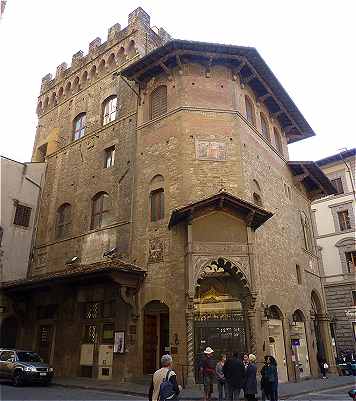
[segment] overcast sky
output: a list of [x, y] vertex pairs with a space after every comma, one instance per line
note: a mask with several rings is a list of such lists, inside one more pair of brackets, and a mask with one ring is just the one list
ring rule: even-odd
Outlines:
[[30, 161], [37, 120], [35, 110], [42, 77], [50, 72], [54, 75], [57, 65], [64, 61], [70, 64], [72, 55], [81, 49], [87, 52], [89, 42], [99, 35], [105, 41], [108, 28], [118, 21], [125, 28], [129, 12], [140, 6], [151, 15], [151, 25], [163, 27], [175, 38], [251, 46], [257, 49], [301, 111], [318, 136], [290, 145], [290, 158], [297, 160], [316, 160], [337, 152], [342, 147], [356, 147], [355, 113], [356, 75], [356, 0], [297, 0], [221, 0], [217, 1], [189, 0], [172, 1], [162, 0], [8, 0], [4, 15], [0, 23], [0, 154], [21, 161]]

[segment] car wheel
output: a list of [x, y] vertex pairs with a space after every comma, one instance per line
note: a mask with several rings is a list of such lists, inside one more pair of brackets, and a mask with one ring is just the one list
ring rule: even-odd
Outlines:
[[23, 384], [23, 373], [19, 371], [17, 372], [15, 372], [13, 378], [13, 385], [17, 387], [22, 386]]

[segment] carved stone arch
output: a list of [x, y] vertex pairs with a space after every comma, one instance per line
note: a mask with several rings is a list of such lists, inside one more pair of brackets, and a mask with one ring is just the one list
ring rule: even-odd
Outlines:
[[219, 257], [214, 260], [213, 261], [210, 255], [205, 257], [201, 257], [198, 259], [194, 268], [194, 273], [192, 285], [195, 288], [198, 283], [198, 281], [207, 277], [212, 274], [218, 274], [229, 275], [238, 281], [239, 281], [242, 286], [250, 290], [250, 284], [249, 280], [240, 264], [232, 261], [228, 258], [224, 257]]

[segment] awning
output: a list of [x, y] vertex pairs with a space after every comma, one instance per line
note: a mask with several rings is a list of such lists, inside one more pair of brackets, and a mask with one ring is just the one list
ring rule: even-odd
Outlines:
[[243, 200], [227, 192], [223, 191], [214, 195], [187, 205], [183, 207], [173, 210], [169, 223], [170, 230], [174, 226], [182, 222], [199, 216], [213, 210], [225, 210], [238, 216], [244, 219], [244, 220], [248, 226], [255, 230], [263, 224], [274, 214], [256, 205]]
[[144, 279], [146, 272], [139, 267], [121, 260], [111, 260], [109, 261], [103, 261], [90, 264], [80, 264], [68, 265], [68, 267], [62, 270], [33, 276], [28, 278], [5, 282], [0, 284], [0, 289], [6, 292], [11, 292], [24, 291], [30, 289], [56, 284], [60, 284], [68, 282], [72, 282], [94, 281], [100, 278], [107, 278], [117, 282], [121, 282], [126, 285], [135, 287]]

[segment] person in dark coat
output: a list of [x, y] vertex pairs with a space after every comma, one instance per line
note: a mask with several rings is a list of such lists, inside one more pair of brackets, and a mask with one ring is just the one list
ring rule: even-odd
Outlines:
[[273, 356], [265, 356], [265, 363], [261, 370], [261, 380], [262, 400], [268, 399], [272, 401], [278, 401], [278, 379], [277, 362]]
[[245, 398], [248, 400], [256, 400], [255, 396], [257, 393], [257, 377], [256, 379], [257, 371], [256, 360], [256, 356], [252, 354], [249, 354], [249, 363], [246, 369], [246, 378], [244, 392]]
[[240, 401], [240, 395], [241, 391], [244, 387], [246, 374], [245, 373], [245, 369], [243, 364], [238, 357], [238, 353], [234, 353], [232, 358], [229, 358], [224, 365], [223, 369], [223, 373], [225, 377], [228, 391], [228, 401]]

